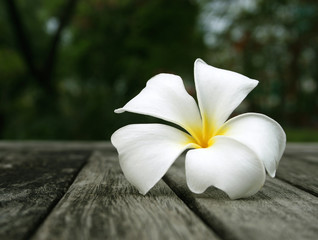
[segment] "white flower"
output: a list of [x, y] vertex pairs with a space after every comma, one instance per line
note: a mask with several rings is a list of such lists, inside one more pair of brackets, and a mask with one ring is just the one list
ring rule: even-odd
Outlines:
[[280, 125], [272, 119], [264, 115], [256, 113], [248, 113], [240, 115], [226, 121], [232, 112], [258, 83], [258, 81], [250, 79], [238, 73], [216, 68], [208, 65], [200, 59], [196, 59], [194, 66], [194, 74], [198, 103], [187, 93], [180, 77], [172, 74], [159, 74], [149, 80], [145, 88], [122, 108], [114, 110], [116, 113], [129, 112], [148, 115], [166, 120], [182, 127], [185, 132], [164, 124], [132, 124], [119, 129], [111, 136], [111, 141], [118, 151], [120, 165], [128, 181], [139, 189], [140, 193], [145, 194], [162, 178], [172, 164], [184, 150], [191, 149], [186, 153], [185, 164], [186, 178], [188, 186], [193, 193], [202, 193], [210, 186], [214, 186], [226, 192], [231, 199], [247, 197], [253, 195], [263, 186], [265, 179], [265, 170], [273, 178], [286, 145], [286, 136]]

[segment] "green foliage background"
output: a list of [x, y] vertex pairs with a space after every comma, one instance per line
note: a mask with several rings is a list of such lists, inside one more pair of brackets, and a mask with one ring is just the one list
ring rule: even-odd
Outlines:
[[[131, 122], [148, 122], [154, 119], [132, 114], [113, 114], [114, 109], [123, 105], [144, 87], [148, 79], [160, 72], [166, 72], [178, 74], [183, 78], [190, 93], [194, 94], [193, 77], [193, 62], [198, 57], [215, 66], [239, 72], [260, 81], [259, 85], [235, 113], [250, 111], [262, 112], [279, 121], [291, 134], [289, 140], [317, 141], [318, 71], [317, 65], [318, 51], [318, 34], [316, 30], [318, 19], [318, 2], [295, 0], [287, 1], [261, 0], [252, 1], [208, 0], [187, 1], [183, 0], [154, 0], [150, 1], [138, 0], [91, 0], [87, 1], [65, 0], [14, 0], [17, 15], [20, 19], [25, 38], [19, 37], [17, 23], [12, 16], [10, 0], [0, 1], [0, 139], [41, 139], [106, 140], [118, 128]], [[59, 26], [63, 26], [60, 33]]]

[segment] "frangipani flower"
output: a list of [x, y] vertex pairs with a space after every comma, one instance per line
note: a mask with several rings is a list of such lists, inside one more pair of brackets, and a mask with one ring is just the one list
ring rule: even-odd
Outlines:
[[256, 193], [263, 185], [266, 177], [265, 170], [273, 178], [286, 145], [286, 136], [280, 125], [272, 119], [264, 115], [256, 113], [248, 113], [240, 115], [226, 121], [235, 108], [239, 105], [251, 90], [255, 88], [258, 82], [235, 72], [219, 69], [208, 65], [200, 59], [196, 59], [194, 66], [194, 74], [198, 103], [186, 91], [182, 80], [179, 76], [171, 74], [160, 74], [155, 76], [148, 81], [146, 87], [123, 107], [115, 110], [116, 113], [129, 112], [153, 116], [181, 126], [185, 131], [163, 124], [133, 124], [121, 128], [112, 135], [111, 141], [119, 153], [119, 162], [125, 176], [130, 183], [137, 187], [141, 194], [145, 194], [163, 177], [173, 163], [184, 150], [191, 149], [186, 153], [185, 162], [186, 180], [190, 190], [195, 193], [202, 193], [210, 186], [214, 186], [226, 192], [231, 199], [247, 197]]

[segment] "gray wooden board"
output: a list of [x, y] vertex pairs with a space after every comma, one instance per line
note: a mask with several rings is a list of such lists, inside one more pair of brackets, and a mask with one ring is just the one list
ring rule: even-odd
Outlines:
[[287, 157], [297, 158], [297, 159], [318, 164], [318, 151], [317, 153], [315, 152], [286, 152], [284, 155]]
[[280, 162], [279, 167], [277, 171], [277, 177], [285, 181], [306, 191], [318, 197], [318, 162], [314, 157], [311, 159], [302, 158], [297, 155], [287, 155], [282, 158]]
[[184, 170], [184, 159], [179, 159], [175, 165], [168, 171], [164, 178], [165, 181], [187, 205], [211, 227], [221, 238], [226, 240], [239, 239], [243, 240], [250, 239], [264, 240], [273, 239], [281, 240], [283, 239], [294, 240], [305, 239], [316, 240], [318, 233], [318, 199], [314, 196], [301, 190], [278, 179], [272, 179], [268, 178], [263, 188], [255, 195], [249, 198], [234, 201], [229, 199], [225, 193], [215, 188], [211, 187], [203, 194], [195, 194], [191, 193], [186, 185]]
[[109, 141], [95, 141], [97, 142], [89, 141], [31, 141], [27, 141], [0, 141], [0, 151], [9, 149], [14, 150], [28, 150], [26, 151], [33, 150], [50, 151], [73, 150], [96, 150], [98, 149], [103, 150], [107, 149], [109, 151], [116, 151], [112, 145]]
[[7, 155], [9, 151], [8, 149], [0, 149], [0, 160], [6, 156], [4, 155]]
[[47, 151], [15, 151], [13, 152], [8, 151], [5, 155], [0, 158], [0, 239], [13, 239], [15, 240], [28, 238], [50, 210], [63, 195], [88, 157], [90, 153], [81, 151], [61, 151], [57, 152]]
[[124, 177], [120, 169], [117, 156], [108, 152], [97, 152], [90, 159], [89, 163], [85, 166], [67, 192], [38, 230], [32, 239], [121, 239], [174, 239], [219, 239], [215, 235], [173, 192], [162, 180], [145, 196], [139, 194], [135, 188], [130, 185]]
[[287, 143], [285, 151], [285, 153], [303, 153], [308, 154], [306, 153], [314, 154], [318, 154], [318, 143]]

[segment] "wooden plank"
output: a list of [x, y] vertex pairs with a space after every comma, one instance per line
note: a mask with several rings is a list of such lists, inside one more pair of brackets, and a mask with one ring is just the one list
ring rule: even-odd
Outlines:
[[318, 143], [287, 143], [285, 151], [285, 153], [289, 154], [290, 153], [307, 153], [318, 154]]
[[174, 239], [218, 239], [208, 227], [192, 212], [188, 208], [161, 180], [146, 196], [141, 195], [126, 181], [120, 169], [117, 156], [108, 152], [95, 152], [88, 163], [82, 170], [68, 191], [55, 208], [36, 233], [32, 239], [121, 239]]
[[164, 178], [165, 181], [188, 206], [199, 216], [223, 239], [237, 239], [242, 240], [251, 239], [263, 240], [273, 239], [282, 240], [286, 239], [290, 240], [309, 239], [313, 240], [317, 238], [318, 228], [318, 199], [312, 195], [277, 179], [268, 179], [260, 192], [250, 198], [231, 201], [221, 190], [211, 187], [203, 194], [198, 195], [190, 192], [186, 185], [184, 173], [184, 158], [182, 164], [178, 159], [178, 163], [171, 168]]
[[[48, 149], [52, 150], [71, 149], [85, 149], [89, 150], [93, 149], [98, 150], [114, 150], [114, 149], [109, 141], [94, 141], [96, 142], [90, 141], [29, 141], [31, 140], [25, 141], [8, 141], [0, 140], [0, 150], [3, 149], [13, 148], [14, 149], [37, 149], [44, 150]], [[314, 153], [318, 154], [318, 143], [287, 143], [286, 149], [285, 153], [296, 153], [305, 152]]]
[[75, 177], [89, 155], [88, 152], [78, 151], [64, 151], [53, 152], [47, 151], [43, 152], [33, 151], [18, 151], [10, 152], [0, 158], [0, 239], [27, 239], [51, 209], [63, 195]]
[[305, 161], [310, 162], [316, 164], [318, 164], [318, 151], [317, 153], [315, 152], [286, 152], [285, 151], [284, 156], [291, 158], [296, 158], [302, 161]]
[[6, 155], [8, 151], [6, 150], [0, 150], [0, 160]]
[[111, 143], [108, 141], [52, 141], [31, 141], [0, 141], [0, 150], [8, 150], [8, 149], [21, 151], [22, 150], [29, 151], [27, 150], [42, 151], [50, 151], [71, 150], [85, 150], [89, 151], [94, 150], [106, 150], [115, 152], [115, 150]]
[[306, 191], [318, 197], [318, 160], [313, 155], [311, 159], [306, 156], [305, 158], [299, 157], [296, 155], [291, 155], [293, 157], [285, 156], [281, 159], [279, 167], [277, 171], [277, 177], [285, 181]]

